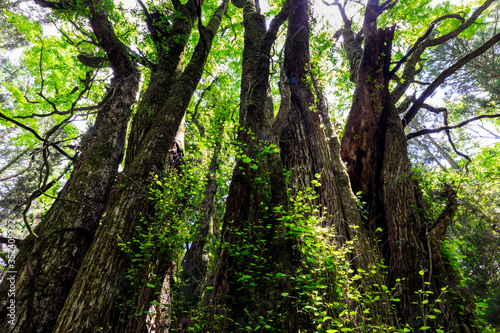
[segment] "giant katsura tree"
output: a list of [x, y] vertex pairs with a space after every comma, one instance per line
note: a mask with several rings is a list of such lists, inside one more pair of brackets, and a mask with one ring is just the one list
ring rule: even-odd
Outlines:
[[[204, 255], [217, 189], [215, 175], [221, 143], [215, 144], [202, 206], [190, 221], [196, 230], [190, 241], [179, 237], [185, 200], [179, 179], [192, 171], [177, 169], [182, 150], [183, 123], [187, 108], [203, 72], [211, 46], [229, 1], [223, 0], [218, 8], [212, 3], [190, 0], [153, 5], [138, 0], [147, 48], [136, 52], [124, 42], [128, 33], [119, 26], [111, 3], [95, 1], [35, 1], [56, 12], [59, 17], [67, 17], [79, 36], [94, 46], [77, 57], [88, 69], [109, 67], [114, 79], [98, 109], [96, 121], [80, 147], [80, 154], [73, 157], [60, 147], [53, 136], [58, 127], [42, 135], [12, 117], [1, 114], [2, 119], [15, 124], [43, 142], [45, 155], [55, 150], [74, 161], [74, 169], [51, 209], [23, 243], [17, 260], [16, 323], [1, 322], [6, 332], [93, 332], [99, 330], [117, 332], [142, 332], [148, 329], [223, 332], [262, 330], [289, 332], [385, 327], [395, 330], [403, 324], [417, 331], [424, 325], [421, 314], [429, 309], [418, 296], [421, 289], [436, 310], [433, 327], [460, 332], [474, 331], [472, 303], [440, 252], [440, 242], [457, 209], [453, 189], [446, 186], [447, 205], [435, 222], [429, 220], [416, 183], [412, 180], [404, 130], [430, 94], [450, 75], [498, 41], [498, 35], [439, 75], [420, 95], [400, 101], [416, 78], [425, 50], [454, 38], [474, 23], [494, 0], [488, 0], [467, 18], [452, 14], [436, 19], [403, 58], [394, 60], [391, 51], [395, 27], [378, 29], [377, 24], [385, 12], [398, 10], [398, 1], [367, 1], [362, 33], [356, 33], [342, 6], [337, 3], [345, 25], [341, 32], [356, 90], [341, 146], [336, 135], [310, 59], [310, 3], [306, 0], [285, 0], [267, 29], [258, 0], [232, 0], [234, 5], [243, 10], [244, 42], [237, 137], [231, 144], [237, 148], [236, 161], [227, 197], [223, 193], [225, 211], [213, 263]], [[281, 103], [276, 113], [273, 103], [271, 65], [276, 58], [272, 50], [287, 19], [288, 23], [279, 86]], [[117, 172], [125, 152], [126, 132], [139, 88], [139, 65], [145, 68], [146, 79], [131, 122], [123, 171]], [[454, 30], [435, 37], [436, 25], [447, 20], [461, 21]], [[352, 189], [363, 193], [368, 209], [365, 222], [360, 215]], [[329, 253], [307, 253], [320, 237]], [[387, 288], [394, 287], [399, 299], [392, 312]], [[83, 80], [80, 97], [91, 89], [90, 76]], [[47, 176], [32, 201], [52, 184]], [[2, 300], [7, 300], [8, 280], [2, 284]], [[319, 267], [318, 258], [325, 256], [331, 265]], [[186, 250], [183, 265], [173, 263]], [[188, 44], [195, 25], [198, 39]], [[434, 303], [445, 286], [449, 290], [440, 297], [444, 302]], [[397, 110], [406, 111], [403, 124]], [[223, 63], [221, 69], [230, 72], [230, 64]], [[192, 113], [191, 124], [201, 127]], [[347, 283], [338, 280], [342, 269]], [[184, 66], [184, 55], [189, 54], [189, 63]], [[387, 267], [389, 284], [382, 271]], [[71, 41], [76, 36], [65, 33]]]
[[[117, 245], [119, 235], [125, 241], [134, 237], [137, 224], [153, 210], [148, 194], [152, 173], [161, 177], [178, 129], [192, 95], [199, 81], [216, 32], [227, 7], [227, 0], [216, 10], [207, 26], [202, 26], [201, 15], [202, 2], [189, 1], [184, 4], [173, 0], [173, 7], [150, 13], [142, 3], [146, 23], [156, 49], [155, 63], [137, 55], [116, 36], [104, 3], [93, 1], [79, 3], [38, 1], [40, 5], [58, 11], [80, 15], [89, 20], [94, 40], [107, 53], [104, 59], [83, 54], [79, 58], [83, 63], [92, 67], [109, 63], [114, 74], [113, 85], [106, 98], [80, 155], [75, 162], [75, 168], [69, 180], [50, 211], [31, 236], [24, 241], [17, 261], [18, 281], [16, 286], [17, 298], [17, 319], [15, 325], [3, 322], [5, 331], [93, 331], [99, 327], [122, 325], [133, 331], [142, 327], [146, 316], [139, 316], [129, 323], [119, 323], [111, 320], [116, 309], [116, 298], [127, 282], [125, 276], [129, 260]], [[124, 151], [126, 130], [139, 85], [139, 75], [133, 62], [141, 62], [151, 67], [152, 74], [134, 119], [130, 136], [126, 164], [120, 183], [113, 189], [114, 195], [109, 198]], [[200, 35], [199, 41], [187, 66], [182, 70], [182, 61], [189, 35], [197, 18]], [[149, 309], [150, 303], [154, 298], [154, 291], [146, 288], [137, 307]], [[167, 259], [155, 272], [159, 276], [164, 275], [169, 265]], [[84, 257], [92, 241], [94, 245], [87, 254], [87, 260], [83, 267]], [[110, 245], [113, 250], [105, 253], [101, 249]], [[9, 283], [4, 283], [2, 289], [5, 294]], [[105, 220], [101, 220], [106, 208]], [[100, 224], [102, 229], [95, 234]]]
[[[280, 294], [291, 289], [288, 281], [282, 281], [277, 289], [270, 291], [266, 273], [290, 273], [291, 257], [290, 244], [285, 240], [273, 211], [274, 207], [287, 207], [288, 201], [285, 182], [280, 160], [275, 150], [287, 110], [286, 102], [289, 98], [289, 93], [283, 92], [285, 101], [275, 119], [269, 83], [270, 58], [271, 50], [281, 26], [295, 6], [294, 1], [286, 1], [281, 10], [266, 29], [265, 19], [253, 0], [238, 2], [243, 9], [245, 33], [242, 60], [242, 71], [239, 118], [240, 125], [236, 144], [239, 148], [238, 159], [234, 168], [226, 205], [221, 234], [221, 245], [212, 282], [212, 291], [207, 301], [210, 308], [211, 326], [220, 331], [228, 332], [236, 330], [240, 327], [257, 327], [260, 312], [282, 312], [288, 315], [287, 320], [275, 324], [287, 331], [296, 324], [296, 317], [288, 313], [287, 300]], [[260, 288], [252, 290], [245, 288], [246, 277], [252, 275]]]
[[[449, 286], [451, 291], [443, 294], [446, 301], [439, 306], [442, 315], [438, 318], [441, 326], [459, 332], [474, 331], [472, 326], [473, 310], [468, 292], [459, 289], [456, 273], [446, 264], [440, 249], [440, 242], [444, 239], [447, 226], [451, 223], [456, 212], [457, 204], [454, 191], [447, 187], [444, 195], [448, 198], [448, 203], [436, 221], [429, 220], [425, 213], [425, 207], [420, 197], [418, 186], [412, 179], [407, 150], [406, 137], [403, 129], [411, 121], [427, 99], [444, 80], [470, 61], [487, 50], [500, 40], [500, 35], [496, 35], [476, 50], [462, 58], [438, 75], [408, 107], [403, 109], [404, 114], [402, 122], [396, 107], [408, 89], [417, 79], [418, 67], [426, 50], [454, 38], [471, 26], [494, 1], [486, 1], [468, 17], [451, 14], [435, 19], [424, 34], [415, 43], [402, 58], [395, 61], [391, 50], [396, 26], [379, 28], [376, 23], [381, 14], [392, 9], [397, 10], [398, 1], [387, 1], [383, 3], [376, 0], [369, 0], [366, 5], [362, 31], [358, 33], [354, 31], [342, 5], [336, 2], [344, 20], [342, 32], [344, 46], [349, 59], [351, 78], [357, 85], [342, 141], [341, 150], [342, 157], [346, 164], [354, 191], [362, 191], [368, 206], [367, 226], [372, 236], [381, 239], [380, 252], [388, 268], [390, 281], [395, 287], [402, 299], [397, 306], [397, 317], [414, 327], [422, 326], [421, 307], [417, 291], [427, 289], [435, 300], [442, 292], [442, 288]], [[435, 37], [433, 32], [437, 25], [446, 20], [460, 20], [458, 27]], [[423, 284], [423, 279], [428, 282], [428, 286]]]

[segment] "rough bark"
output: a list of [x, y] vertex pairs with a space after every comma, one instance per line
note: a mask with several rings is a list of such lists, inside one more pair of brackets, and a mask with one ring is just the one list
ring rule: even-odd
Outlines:
[[[320, 90], [310, 72], [309, 39], [309, 16], [307, 2], [297, 7], [290, 17], [285, 48], [283, 69], [290, 83], [291, 102], [287, 123], [282, 132], [280, 140], [281, 154], [284, 166], [290, 173], [292, 192], [314, 186], [311, 182], [319, 173], [321, 186], [314, 188], [319, 197], [320, 213], [324, 220], [323, 224], [332, 229], [332, 237], [338, 246], [344, 245], [347, 240], [355, 240], [353, 266], [368, 272], [377, 266], [378, 259], [371, 246], [357, 207], [357, 199], [352, 192], [346, 169], [340, 158], [340, 143], [331, 123], [326, 104]], [[383, 284], [382, 274], [378, 274], [362, 280], [366, 292], [370, 290], [372, 284]], [[385, 305], [375, 304], [371, 310], [379, 313], [389, 314], [387, 303]], [[383, 295], [384, 301], [387, 301], [387, 295]]]
[[[278, 253], [271, 250], [272, 243], [281, 244], [278, 250], [287, 252], [284, 236], [276, 222], [272, 209], [279, 206], [286, 206], [287, 201], [286, 188], [279, 157], [262, 154], [264, 147], [272, 141], [273, 110], [269, 93], [269, 83], [270, 51], [280, 27], [292, 10], [292, 1], [287, 1], [281, 11], [271, 22], [269, 30], [265, 30], [265, 19], [258, 12], [253, 1], [247, 0], [244, 6], [245, 43], [242, 59], [243, 71], [241, 89], [240, 128], [237, 141], [241, 148], [240, 154], [247, 156], [238, 158], [233, 174], [226, 203], [226, 211], [223, 221], [221, 246], [212, 282], [213, 291], [210, 297], [210, 310], [214, 324], [221, 316], [226, 319], [216, 329], [221, 332], [232, 332], [247, 326], [255, 327], [259, 325], [258, 316], [271, 314], [278, 306], [287, 302], [276, 287], [271, 293], [263, 272], [272, 272], [277, 270], [288, 274], [287, 268], [290, 258], [280, 262], [271, 259], [278, 255], [282, 258], [288, 253]], [[240, 278], [244, 271], [252, 276], [256, 287], [251, 287]], [[295, 320], [290, 316], [284, 316], [278, 324], [286, 332], [286, 327]], [[280, 288], [286, 288], [287, 281], [280, 281]], [[252, 266], [260, 267], [253, 271]], [[252, 163], [257, 169], [251, 168]], [[277, 235], [275, 240], [272, 235]]]
[[356, 192], [361, 191], [367, 195], [372, 171], [372, 161], [374, 138], [382, 112], [382, 107], [387, 99], [388, 89], [387, 90], [392, 38], [394, 34], [394, 28], [376, 29], [376, 23], [365, 26], [365, 41], [364, 50], [358, 71], [356, 86], [352, 106], [348, 118], [341, 144], [341, 155], [347, 167], [353, 189]]
[[[128, 57], [125, 46], [119, 42], [104, 12], [91, 5], [90, 22], [94, 32], [101, 41], [100, 45], [106, 52], [113, 66], [114, 76], [111, 90], [107, 95], [92, 130], [90, 141], [86, 144], [77, 160], [71, 176], [49, 211], [35, 230], [39, 237], [28, 236], [21, 246], [16, 262], [16, 318], [14, 326], [4, 321], [1, 326], [3, 332], [51, 332], [85, 255], [97, 229], [124, 153], [126, 129], [139, 86], [139, 75]], [[1, 296], [6, 295], [8, 287], [6, 279], [2, 286]]]
[[[157, 116], [164, 106], [171, 94], [172, 87], [182, 73], [183, 65], [183, 58], [188, 40], [197, 17], [196, 4], [194, 0], [190, 0], [177, 11], [170, 30], [168, 33], [164, 32], [159, 37], [155, 37], [158, 55], [157, 63], [151, 66], [151, 77], [133, 118], [127, 146], [127, 153], [125, 159], [125, 164], [129, 165], [136, 156], [148, 132], [151, 128]], [[165, 31], [166, 25], [162, 29], [158, 26], [150, 27], [150, 31], [155, 35], [155, 31]]]
[[[361, 62], [358, 70], [356, 90], [343, 139], [341, 152], [349, 173], [352, 186], [355, 191], [362, 191], [364, 199], [368, 202], [368, 214], [367, 226], [373, 239], [379, 240], [379, 250], [389, 271], [389, 284], [396, 288], [401, 300], [396, 306], [396, 318], [416, 329], [423, 327], [422, 310], [423, 305], [416, 292], [424, 289], [433, 293], [427, 295], [431, 304], [437, 300], [444, 282], [457, 293], [454, 273], [442, 263], [439, 245], [444, 236], [443, 232], [432, 234], [431, 221], [426, 220], [425, 209], [418, 193], [418, 185], [412, 180], [406, 140], [400, 118], [393, 99], [401, 97], [400, 86], [391, 94], [388, 88], [389, 81], [394, 74], [389, 68], [391, 61], [391, 45], [394, 32], [393, 28], [377, 29], [376, 25], [378, 1], [368, 1], [363, 29], [365, 41]], [[450, 300], [441, 308], [442, 314], [435, 321], [425, 322], [434, 329], [443, 324], [445, 330], [474, 331], [471, 324], [472, 312], [470, 311], [472, 304], [466, 300], [462, 302], [465, 315], [460, 316], [452, 304]], [[430, 285], [425, 285], [419, 272], [425, 269], [425, 279]], [[451, 222], [452, 210], [446, 214], [446, 221]], [[404, 72], [413, 77], [414, 73]], [[406, 64], [414, 68], [414, 64]], [[439, 270], [439, 275], [434, 274]]]
[[311, 87], [311, 78], [308, 71], [310, 67], [309, 44], [309, 21], [308, 5], [306, 1], [297, 7], [289, 19], [288, 31], [285, 46], [283, 70], [290, 83], [291, 101], [287, 124], [281, 134], [280, 143], [281, 155], [284, 165], [290, 172], [292, 194], [299, 190], [303, 190], [308, 187], [314, 187], [311, 182], [319, 173], [321, 186], [314, 188], [319, 196], [320, 214], [325, 217], [324, 225], [340, 227], [344, 225], [344, 218], [341, 212], [341, 205], [335, 179], [332, 170], [333, 166], [331, 160], [323, 123], [323, 116], [319, 113], [315, 99], [315, 95]]
[[[130, 261], [118, 245], [118, 235], [126, 243], [137, 237], [136, 227], [141, 219], [141, 213], [150, 211], [151, 203], [148, 199], [148, 189], [152, 181], [151, 172], [155, 173], [161, 177], [169, 152], [164, 147], [171, 147], [176, 133], [183, 118], [188, 104], [199, 81], [214, 37], [227, 7], [225, 0], [212, 17], [208, 25], [203, 31], [190, 62], [172, 89], [172, 93], [160, 112], [132, 163], [124, 170], [119, 187], [111, 199], [96, 236], [74, 283], [57, 323], [55, 332], [70, 332], [95, 331], [99, 327], [117, 327], [120, 323], [115, 322], [117, 297], [126, 291], [130, 282], [125, 277]], [[144, 323], [147, 316], [141, 316]], [[102, 248], [108, 248], [105, 253]], [[151, 218], [145, 215], [145, 219]]]

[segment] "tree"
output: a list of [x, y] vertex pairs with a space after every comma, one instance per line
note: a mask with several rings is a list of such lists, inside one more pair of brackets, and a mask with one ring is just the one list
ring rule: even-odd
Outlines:
[[[416, 8], [431, 10], [427, 3], [408, 4], [396, 1], [367, 0], [360, 32], [347, 15], [347, 4], [335, 3], [345, 25], [340, 31], [355, 92], [341, 142], [332, 124], [317, 65], [311, 61], [312, 18], [309, 1], [289, 0], [273, 6], [274, 19], [267, 25], [258, 0], [222, 0], [219, 5], [202, 1], [138, 2], [137, 9], [129, 12], [109, 1], [35, 1], [39, 6], [50, 9], [61, 38], [46, 39], [37, 26], [26, 30], [39, 32], [31, 58], [35, 86], [24, 91], [10, 87], [20, 106], [0, 112], [4, 126], [15, 126], [40, 142], [40, 182], [28, 198], [23, 220], [30, 234], [23, 240], [16, 261], [16, 321], [11, 323], [4, 308], [2, 328], [6, 331], [84, 331], [142, 332], [153, 326], [156, 331], [175, 330], [214, 331], [279, 330], [288, 332], [343, 329], [430, 330], [478, 331], [472, 297], [460, 284], [459, 273], [443, 251], [442, 243], [458, 209], [455, 188], [444, 185], [442, 209], [433, 217], [412, 174], [406, 140], [418, 136], [404, 132], [432, 93], [449, 77], [492, 48], [500, 39], [495, 33], [435, 75], [418, 97], [406, 92], [418, 83], [425, 53], [473, 28], [495, 1], [487, 0], [468, 14], [436, 10], [420, 23], [422, 37], [395, 39], [399, 31], [390, 20]], [[55, 152], [68, 160], [69, 177], [38, 225], [32, 229], [27, 216], [31, 204], [62, 180], [47, 160]], [[190, 157], [183, 144], [185, 132], [192, 147], [206, 134], [206, 125], [199, 118], [204, 107], [215, 120], [209, 126], [214, 141], [204, 158]], [[94, 109], [97, 114], [77, 147], [63, 146], [62, 130], [74, 141], [71, 122]], [[223, 123], [233, 119], [218, 107], [216, 99], [232, 98], [239, 87], [239, 103], [233, 140], [224, 136]], [[217, 189], [226, 181], [216, 177], [219, 168], [228, 170], [232, 165], [217, 166], [223, 142], [234, 145], [234, 165], [227, 193]], [[55, 50], [62, 50], [74, 65], [69, 72], [55, 68], [44, 72], [44, 65]], [[214, 231], [215, 245], [210, 245], [210, 224], [218, 225], [215, 209], [218, 197], [225, 209], [220, 229]], [[8, 302], [9, 278], [0, 285], [2, 299]], [[49, 116], [53, 121], [43, 133], [40, 118]], [[221, 52], [232, 31], [234, 48]], [[183, 166], [185, 158], [201, 165], [200, 169]], [[211, 77], [210, 83], [196, 92], [199, 81]], [[206, 181], [195, 181], [202, 169], [207, 171]], [[32, 103], [41, 106], [41, 114], [32, 113]], [[30, 22], [18, 16], [18, 29]], [[241, 72], [241, 84], [229, 86]], [[286, 40], [280, 37], [281, 26], [286, 26]], [[282, 54], [272, 51], [281, 44], [285, 46]], [[232, 17], [243, 20], [243, 32]], [[195, 197], [201, 208], [189, 203]], [[195, 183], [205, 185], [196, 193]]]

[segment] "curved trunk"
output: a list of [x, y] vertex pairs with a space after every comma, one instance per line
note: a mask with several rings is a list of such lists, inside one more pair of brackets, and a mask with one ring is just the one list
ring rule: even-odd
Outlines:
[[[139, 75], [129, 59], [124, 45], [119, 42], [112, 29], [104, 12], [95, 12], [93, 6], [90, 20], [96, 36], [103, 36], [101, 46], [108, 52], [115, 74], [111, 91], [105, 98], [106, 102], [100, 111], [90, 133], [90, 139], [84, 144], [69, 180], [46, 215], [35, 229], [38, 238], [29, 235], [23, 242], [16, 260], [16, 273], [11, 275], [16, 279], [16, 319], [13, 326], [7, 320], [2, 323], [2, 331], [7, 332], [50, 332], [53, 328], [86, 253], [92, 241], [105, 207], [124, 153], [126, 131], [131, 112], [131, 108], [136, 98], [139, 86]], [[4, 280], [0, 293], [5, 300], [9, 288], [8, 281]]]
[[[122, 324], [116, 321], [118, 313], [116, 306], [120, 295], [126, 294], [130, 282], [126, 277], [130, 261], [118, 244], [118, 236], [124, 244], [138, 238], [138, 228], [142, 217], [146, 223], [154, 216], [142, 216], [142, 213], [150, 212], [152, 203], [148, 198], [149, 194], [148, 190], [153, 180], [151, 176], [152, 172], [161, 177], [169, 153], [165, 147], [171, 147], [176, 133], [183, 118], [192, 95], [202, 75], [203, 70], [213, 39], [227, 8], [227, 0], [223, 2], [211, 19], [195, 49], [190, 62], [172, 89], [172, 94], [158, 115], [153, 125], [145, 137], [144, 142], [133, 161], [124, 171], [120, 181], [120, 186], [112, 197], [95, 239], [87, 254], [62, 311], [58, 318], [55, 332], [82, 331], [94, 331], [101, 327], [110, 325], [116, 329]], [[150, 304], [155, 290], [143, 297], [142, 304]], [[133, 324], [137, 327], [144, 327], [147, 316], [143, 315], [133, 320], [142, 320], [142, 324]], [[101, 250], [107, 248], [106, 253]], [[167, 259], [170, 253], [166, 253]]]

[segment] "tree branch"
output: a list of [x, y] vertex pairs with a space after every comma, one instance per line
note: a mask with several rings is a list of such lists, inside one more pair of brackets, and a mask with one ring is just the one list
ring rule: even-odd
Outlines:
[[425, 90], [419, 97], [406, 114], [403, 119], [403, 127], [407, 126], [415, 116], [424, 103], [427, 98], [432, 95], [435, 91], [445, 80], [447, 78], [452, 75], [469, 62], [484, 53], [491, 48], [495, 44], [500, 41], [500, 32], [494, 36], [487, 42], [475, 51], [467, 55], [459, 60], [454, 64], [450, 67], [441, 73]]
[[500, 117], [500, 114], [494, 114], [492, 115], [483, 115], [471, 118], [467, 120], [456, 125], [449, 126], [445, 126], [433, 129], [426, 129], [420, 130], [416, 132], [410, 133], [406, 136], [407, 140], [421, 136], [427, 134], [436, 133], [444, 131], [462, 127], [470, 123], [481, 119], [490, 118], [496, 118]]
[[[449, 142], [452, 148], [456, 154], [464, 158], [468, 161], [465, 165], [465, 169], [468, 173], [468, 163], [472, 161], [471, 160], [469, 156], [459, 151], [458, 150], [452, 139], [449, 128], [447, 128], [445, 131]], [[445, 127], [450, 127], [448, 125], [448, 111], [445, 109], [444, 113], [443, 122], [445, 126]]]

